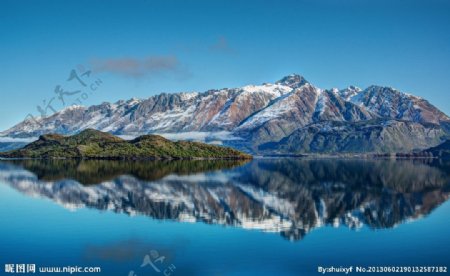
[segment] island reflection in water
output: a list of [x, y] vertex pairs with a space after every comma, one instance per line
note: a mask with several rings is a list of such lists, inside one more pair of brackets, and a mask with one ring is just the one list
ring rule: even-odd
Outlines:
[[239, 161], [172, 161], [168, 162], [90, 161], [58, 160], [50, 161], [34, 160], [0, 162], [0, 181], [27, 195], [48, 198], [70, 209], [87, 207], [133, 215], [138, 214], [160, 219], [218, 224], [279, 233], [289, 240], [299, 240], [313, 229], [324, 225], [343, 226], [351, 228], [359, 228], [365, 225], [373, 229], [390, 228], [400, 223], [425, 216], [449, 198], [450, 176], [450, 163], [438, 160], [406, 160], [402, 161], [386, 160], [310, 160], [285, 158], [281, 159], [257, 159], [249, 162]]

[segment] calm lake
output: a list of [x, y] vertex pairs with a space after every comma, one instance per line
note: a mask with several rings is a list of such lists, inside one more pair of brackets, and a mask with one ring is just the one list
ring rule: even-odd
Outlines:
[[123, 162], [119, 161], [45, 161], [31, 160], [0, 162], [0, 256], [4, 264], [34, 264], [38, 267], [47, 266], [101, 266], [101, 275], [317, 275], [318, 266], [450, 266], [450, 161], [433, 160], [310, 160], [286, 158], [282, 159], [256, 159], [250, 162], [222, 161]]

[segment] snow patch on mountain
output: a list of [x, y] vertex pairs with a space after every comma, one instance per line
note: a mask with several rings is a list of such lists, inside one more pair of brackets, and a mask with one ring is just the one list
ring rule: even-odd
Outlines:
[[326, 106], [328, 102], [328, 98], [326, 94], [321, 90], [320, 89], [318, 95], [317, 99], [314, 113], [317, 114], [322, 115], [324, 112], [326, 108]]
[[362, 90], [361, 88], [354, 86], [350, 86], [344, 89], [336, 91], [344, 100], [348, 101], [353, 97], [354, 97], [359, 94]]
[[278, 97], [290, 92], [293, 90], [291, 87], [280, 84], [273, 84], [267, 83], [263, 85], [249, 85], [242, 87], [242, 91], [249, 93], [260, 93], [262, 92], [271, 94], [275, 97]]
[[258, 125], [261, 125], [270, 120], [281, 116], [283, 114], [290, 111], [295, 106], [294, 102], [288, 99], [292, 92], [287, 94], [286, 94], [279, 97], [271, 104], [267, 107], [252, 116], [237, 128], [240, 129], [253, 128]]

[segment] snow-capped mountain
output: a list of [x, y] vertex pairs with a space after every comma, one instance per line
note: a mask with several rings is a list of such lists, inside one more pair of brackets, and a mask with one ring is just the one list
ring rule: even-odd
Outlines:
[[[446, 139], [450, 133], [450, 118], [424, 99], [404, 93], [389, 87], [371, 86], [363, 90], [354, 86], [339, 90], [335, 88], [327, 90], [319, 89], [299, 75], [289, 75], [272, 84], [250, 85], [238, 88], [211, 90], [204, 92], [162, 94], [143, 99], [134, 99], [112, 103], [105, 103], [89, 107], [77, 106], [68, 107], [48, 117], [38, 119], [37, 123], [32, 120], [26, 120], [7, 130], [0, 133], [0, 136], [11, 138], [37, 137], [47, 133], [74, 134], [89, 127], [119, 135], [134, 136], [151, 133], [161, 134], [170, 139], [202, 139], [208, 142], [222, 143], [252, 152], [283, 152], [287, 148], [285, 144], [289, 142], [288, 148], [297, 152], [340, 152], [345, 151], [368, 152], [406, 151], [434, 146]], [[321, 139], [331, 133], [336, 137], [335, 145], [325, 145]], [[354, 139], [358, 144], [365, 143], [360, 146], [340, 146], [351, 144]], [[300, 143], [296, 143], [294, 137], [305, 137]], [[409, 144], [403, 142], [409, 137], [414, 137]], [[387, 139], [390, 143], [388, 148], [383, 145]], [[366, 144], [364, 136], [370, 138]]]

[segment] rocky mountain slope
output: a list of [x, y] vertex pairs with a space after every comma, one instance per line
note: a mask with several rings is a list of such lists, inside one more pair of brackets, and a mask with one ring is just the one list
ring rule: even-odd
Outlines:
[[152, 133], [160, 134], [171, 139], [200, 139], [207, 142], [221, 143], [251, 152], [261, 153], [295, 151], [295, 153], [322, 152], [390, 152], [423, 149], [438, 145], [450, 135], [450, 118], [423, 98], [403, 93], [390, 87], [371, 86], [363, 90], [353, 86], [341, 90], [337, 89], [321, 90], [299, 75], [289, 75], [273, 84], [251, 85], [238, 88], [227, 88], [202, 92], [162, 94], [145, 99], [134, 99], [112, 103], [105, 103], [91, 107], [72, 106], [45, 118], [40, 118], [37, 122], [26, 120], [7, 130], [0, 133], [0, 136], [15, 138], [35, 137], [48, 133], [73, 134], [88, 128], [92, 128], [118, 135], [128, 135], [135, 136]]

